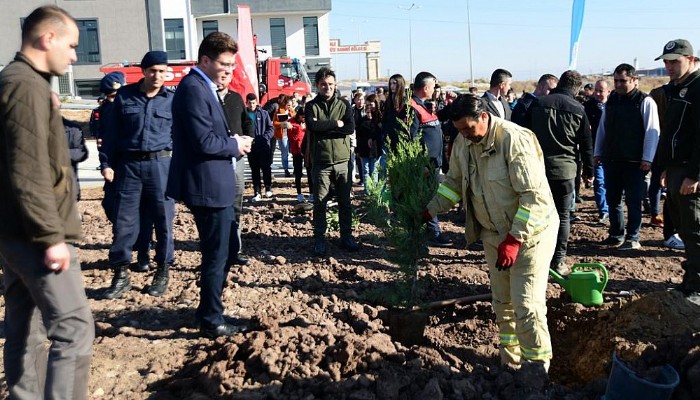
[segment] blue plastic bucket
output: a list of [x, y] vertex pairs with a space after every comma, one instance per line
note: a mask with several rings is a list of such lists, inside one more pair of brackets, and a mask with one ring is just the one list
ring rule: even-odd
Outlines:
[[679, 376], [675, 369], [669, 365], [666, 365], [661, 368], [654, 382], [640, 376], [626, 365], [613, 352], [613, 363], [605, 395], [602, 400], [626, 400], [630, 399], [641, 400], [670, 400], [674, 390], [679, 383]]

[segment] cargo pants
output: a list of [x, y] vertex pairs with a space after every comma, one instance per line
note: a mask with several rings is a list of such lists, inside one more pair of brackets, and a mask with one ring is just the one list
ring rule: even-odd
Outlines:
[[44, 250], [38, 245], [11, 239], [0, 239], [0, 262], [3, 266], [5, 294], [5, 331], [4, 368], [11, 399], [87, 399], [88, 380], [94, 335], [94, 322], [84, 289], [79, 261], [74, 247], [69, 245], [71, 257], [70, 269], [56, 274], [44, 266]]
[[524, 362], [539, 362], [548, 370], [552, 352], [551, 341], [547, 323], [546, 292], [550, 262], [556, 246], [559, 220], [552, 214], [549, 226], [535, 236], [534, 244], [522, 244], [514, 265], [506, 271], [498, 271], [495, 266], [497, 259], [497, 246], [505, 238], [494, 231], [482, 231], [481, 237], [483, 241], [486, 260], [488, 264], [492, 290], [492, 301], [500, 334], [499, 351], [502, 363], [520, 364]]
[[314, 237], [317, 240], [323, 240], [327, 229], [326, 208], [327, 203], [330, 199], [329, 191], [332, 184], [334, 187], [338, 202], [338, 213], [341, 238], [352, 236], [352, 207], [350, 197], [352, 180], [349, 175], [348, 166], [348, 161], [332, 164], [334, 165], [321, 166], [314, 164], [312, 172], [313, 176], [313, 186], [314, 204], [313, 215]]

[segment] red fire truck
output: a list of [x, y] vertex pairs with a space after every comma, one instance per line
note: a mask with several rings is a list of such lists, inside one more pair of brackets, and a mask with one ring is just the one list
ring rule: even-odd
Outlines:
[[[295, 92], [301, 95], [308, 95], [311, 91], [311, 83], [304, 67], [298, 59], [284, 58], [270, 58], [258, 62], [258, 75], [260, 104], [265, 104], [268, 99], [275, 98], [281, 94], [291, 95]], [[114, 63], [104, 65], [99, 70], [105, 74], [116, 71], [121, 71], [126, 77], [127, 84], [138, 82], [143, 76], [139, 63]], [[176, 61], [168, 64], [168, 73], [165, 78], [167, 86], [176, 87], [182, 78], [187, 75], [192, 67], [196, 65], [196, 61]], [[234, 89], [241, 86], [232, 84], [230, 88]], [[245, 99], [246, 93], [238, 93]]]

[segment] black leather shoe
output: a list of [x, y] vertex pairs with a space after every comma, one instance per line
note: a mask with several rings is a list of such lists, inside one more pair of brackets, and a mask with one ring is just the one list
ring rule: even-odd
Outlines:
[[223, 336], [230, 336], [247, 331], [247, 327], [243, 325], [236, 325], [225, 323], [218, 326], [211, 328], [206, 328], [200, 327], [200, 335], [205, 336], [211, 338], [215, 338]]
[[230, 263], [233, 265], [248, 265], [249, 263], [249, 258], [241, 254], [237, 254], [231, 261]]
[[325, 239], [315, 240], [314, 250], [314, 254], [318, 256], [325, 256], [327, 251], [327, 245]]
[[360, 246], [359, 245], [351, 236], [341, 238], [341, 246], [348, 251], [358, 251]]

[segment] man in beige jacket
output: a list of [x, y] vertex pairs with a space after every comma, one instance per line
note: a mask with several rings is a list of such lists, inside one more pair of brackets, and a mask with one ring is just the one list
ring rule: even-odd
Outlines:
[[449, 106], [448, 114], [460, 134], [455, 139], [448, 173], [427, 208], [430, 216], [449, 210], [462, 199], [466, 216], [466, 237], [469, 245], [480, 238], [483, 242], [491, 280], [494, 307], [500, 331], [499, 350], [503, 364], [540, 363], [546, 371], [552, 356], [551, 342], [546, 319], [546, 292], [549, 264], [554, 251], [559, 221], [550, 190], [547, 183], [542, 152], [534, 134], [529, 130], [488, 113], [479, 98], [469, 94], [460, 96]]

